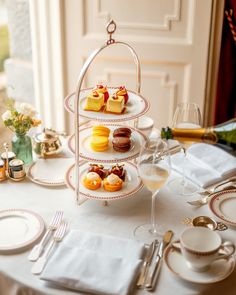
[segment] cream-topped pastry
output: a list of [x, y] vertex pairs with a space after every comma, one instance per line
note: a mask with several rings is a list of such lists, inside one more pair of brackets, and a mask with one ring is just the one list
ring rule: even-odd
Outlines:
[[108, 175], [107, 178], [107, 182], [112, 185], [116, 184], [120, 179], [117, 175], [112, 173], [113, 174]]
[[123, 181], [115, 174], [111, 173], [111, 174], [107, 176], [104, 180], [103, 185], [104, 185], [104, 189], [111, 192], [120, 190], [122, 187]]
[[100, 176], [95, 172], [88, 172], [84, 178], [83, 181], [84, 186], [89, 189], [91, 190], [95, 190], [101, 187], [102, 180]]

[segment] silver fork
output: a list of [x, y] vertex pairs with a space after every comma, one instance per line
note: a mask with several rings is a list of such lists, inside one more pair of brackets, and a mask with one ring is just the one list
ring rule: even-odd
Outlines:
[[[194, 206], [201, 206], [207, 204], [209, 198], [217, 192], [213, 192], [209, 194], [208, 195], [203, 197], [200, 199], [192, 201], [188, 201], [187, 203]], [[235, 185], [231, 185], [226, 187], [221, 191], [226, 190], [235, 189], [236, 187]]]
[[219, 183], [211, 188], [203, 191], [201, 192], [199, 192], [199, 194], [206, 195], [206, 194], [208, 195], [209, 193], [213, 193], [217, 191], [217, 189], [226, 184], [232, 182], [233, 186], [234, 185], [236, 181], [236, 177], [232, 177], [228, 179]]
[[31, 251], [28, 257], [29, 260], [32, 261], [36, 261], [40, 256], [48, 239], [52, 232], [53, 231], [57, 228], [61, 221], [63, 216], [63, 211], [56, 211], [49, 224], [48, 228], [39, 244], [36, 244]]
[[35, 274], [40, 274], [44, 268], [47, 262], [49, 256], [55, 244], [56, 243], [60, 242], [63, 238], [65, 234], [67, 226], [67, 222], [66, 221], [62, 221], [60, 225], [56, 231], [55, 232], [53, 238], [43, 254], [34, 264], [31, 270], [32, 273]]

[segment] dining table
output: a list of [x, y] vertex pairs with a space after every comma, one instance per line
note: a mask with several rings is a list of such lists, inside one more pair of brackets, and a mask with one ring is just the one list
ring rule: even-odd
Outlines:
[[[103, 235], [104, 234], [119, 237], [134, 239], [134, 229], [139, 225], [148, 222], [150, 217], [151, 203], [151, 194], [145, 187], [131, 197], [108, 202], [105, 207], [104, 202], [97, 200], [88, 200], [81, 205], [77, 205], [74, 191], [65, 186], [55, 187], [45, 186], [34, 183], [26, 177], [22, 182], [14, 182], [9, 179], [0, 183], [0, 210], [15, 209], [25, 209], [30, 210], [40, 215], [43, 219], [46, 225], [48, 225], [52, 216], [56, 210], [63, 210], [65, 219], [68, 220], [68, 229], [77, 229]], [[79, 291], [74, 291], [57, 287], [39, 279], [39, 277], [31, 273], [32, 263], [27, 258], [31, 249], [29, 249], [21, 253], [0, 255], [0, 295], [62, 295], [85, 294]], [[167, 230], [171, 230], [175, 233], [173, 239], [177, 240], [188, 225], [184, 224], [183, 219], [187, 217], [192, 218], [201, 215], [213, 217], [212, 213], [209, 209], [208, 205], [197, 207], [189, 205], [187, 201], [196, 199], [200, 195], [186, 196], [179, 196], [170, 191], [167, 184], [159, 192], [156, 204], [157, 220], [157, 224]], [[134, 288], [131, 294], [150, 294], [171, 295], [175, 294], [188, 295], [198, 294], [231, 295], [236, 294], [236, 269], [224, 280], [216, 283], [206, 284], [191, 283], [180, 278], [171, 273], [165, 263], [162, 263], [155, 290], [152, 293], [145, 289], [140, 289]], [[229, 240], [236, 245], [236, 236], [235, 228], [229, 227], [227, 230], [218, 232], [223, 240]], [[172, 172], [170, 178], [176, 177], [176, 172]]]

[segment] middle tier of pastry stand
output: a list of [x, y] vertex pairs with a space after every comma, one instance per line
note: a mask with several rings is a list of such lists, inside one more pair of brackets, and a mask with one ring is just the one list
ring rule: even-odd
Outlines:
[[[136, 165], [130, 161], [137, 158], [139, 154], [142, 142], [147, 140], [144, 134], [134, 127], [129, 127], [132, 131], [132, 137], [133, 143], [130, 151], [123, 153], [114, 152], [111, 147], [105, 152], [100, 152], [96, 153], [89, 150], [89, 136], [91, 133], [92, 125], [81, 127], [79, 116], [94, 121], [104, 122], [103, 125], [108, 127], [112, 130], [121, 126], [121, 122], [135, 120], [136, 126], [138, 118], [146, 113], [149, 108], [149, 102], [140, 94], [141, 82], [141, 77], [140, 62], [136, 53], [132, 47], [126, 43], [113, 40], [112, 35], [116, 29], [116, 25], [114, 21], [110, 21], [107, 26], [107, 31], [109, 35], [109, 40], [101, 47], [93, 51], [86, 61], [79, 75], [75, 92], [65, 98], [65, 106], [66, 110], [74, 114], [74, 120], [75, 134], [71, 136], [68, 142], [69, 149], [75, 154], [75, 164], [70, 167], [66, 173], [66, 182], [69, 188], [74, 189], [76, 196], [76, 200], [78, 205], [89, 199], [102, 200], [105, 205], [109, 201], [125, 198], [132, 196], [142, 188], [143, 184], [138, 174]], [[136, 92], [128, 90], [130, 107], [128, 112], [120, 115], [93, 112], [91, 111], [84, 111], [82, 107], [86, 97], [93, 88], [81, 89], [83, 81], [89, 67], [97, 55], [104, 49], [117, 44], [122, 45], [129, 49], [133, 57], [136, 68]], [[125, 168], [127, 172], [127, 178], [124, 186], [121, 191], [113, 192], [108, 192], [101, 188], [95, 191], [91, 191], [87, 189], [81, 184], [81, 180], [88, 169], [89, 165], [88, 161], [96, 163], [109, 164], [120, 163], [125, 162]], [[110, 94], [118, 87], [107, 87]]]

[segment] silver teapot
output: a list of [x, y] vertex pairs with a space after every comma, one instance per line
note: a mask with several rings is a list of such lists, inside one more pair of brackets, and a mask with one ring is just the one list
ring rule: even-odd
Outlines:
[[52, 129], [46, 128], [45, 127], [42, 133], [37, 133], [33, 138], [33, 148], [36, 154], [37, 154], [43, 157], [50, 155], [52, 155], [58, 153], [61, 149], [62, 144], [61, 143], [59, 136], [62, 135], [66, 135], [63, 133], [59, 133]]

